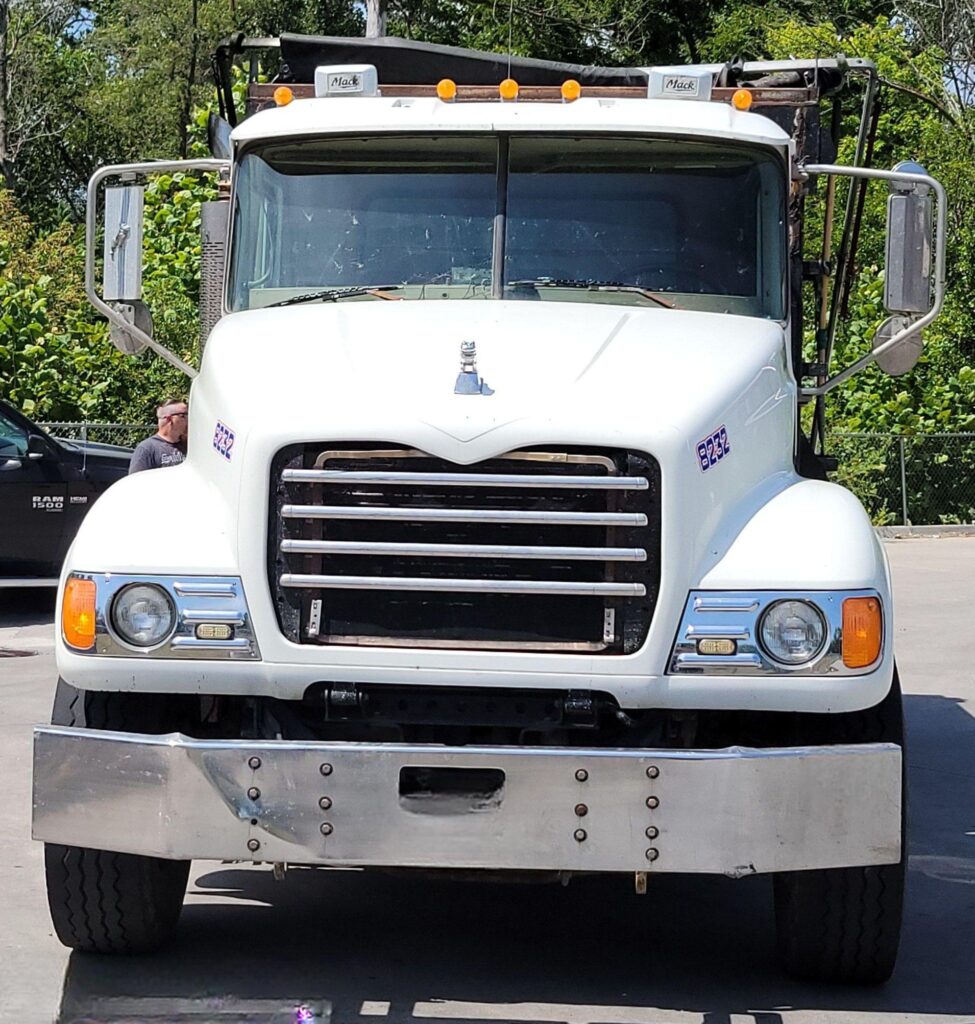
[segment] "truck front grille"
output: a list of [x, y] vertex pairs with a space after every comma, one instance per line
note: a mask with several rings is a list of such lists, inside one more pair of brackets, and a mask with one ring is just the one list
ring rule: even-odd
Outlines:
[[546, 449], [515, 452], [471, 466], [456, 465], [415, 450], [383, 446], [294, 445], [277, 454], [272, 471], [268, 572], [281, 627], [287, 638], [300, 643], [513, 649], [619, 654], [636, 650], [646, 638], [659, 583], [659, 467], [654, 459], [637, 451]]

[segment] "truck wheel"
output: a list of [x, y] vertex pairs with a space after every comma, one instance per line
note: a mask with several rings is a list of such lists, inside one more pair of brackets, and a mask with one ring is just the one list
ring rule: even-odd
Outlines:
[[[49, 910], [58, 938], [65, 945], [79, 951], [121, 953], [149, 952], [165, 943], [174, 934], [182, 907], [190, 862], [46, 843], [45, 866]], [[80, 691], [59, 680], [51, 724], [160, 733], [166, 731], [162, 702], [148, 695]]]
[[[900, 937], [906, 870], [906, 772], [902, 767], [901, 862], [894, 864], [778, 873], [773, 880], [779, 958], [788, 975], [805, 980], [874, 985], [887, 981], [894, 970]], [[902, 700], [896, 669], [890, 693], [879, 705], [861, 712], [837, 715], [827, 726], [830, 736], [822, 735], [822, 721], [814, 727], [817, 743], [892, 742], [904, 746]], [[821, 720], [831, 716], [815, 716]]]

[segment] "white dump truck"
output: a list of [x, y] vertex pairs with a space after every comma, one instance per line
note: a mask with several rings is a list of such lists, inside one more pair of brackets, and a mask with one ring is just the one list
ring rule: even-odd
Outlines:
[[[868, 168], [878, 77], [867, 61], [833, 60], [638, 69], [571, 68], [405, 42], [285, 37], [275, 42], [276, 81], [250, 84], [247, 116], [238, 119], [227, 74], [238, 38], [218, 53], [223, 117], [211, 119], [212, 160], [105, 167], [91, 179], [88, 209], [88, 294], [126, 351], [149, 347], [191, 375], [189, 447], [185, 464], [120, 480], [88, 514], [65, 561], [57, 609], [57, 691], [51, 723], [35, 731], [33, 837], [45, 843], [49, 904], [59, 939], [79, 951], [151, 950], [175, 932], [191, 858], [337, 867], [417, 869], [564, 881], [576, 873], [615, 872], [642, 893], [661, 872], [772, 876], [781, 962], [795, 976], [876, 984], [891, 975], [898, 947], [905, 867], [903, 730], [888, 563], [862, 506], [825, 476], [823, 396], [875, 358], [891, 373], [907, 371], [944, 294], [945, 197], [941, 185], [913, 163], [888, 171]], [[201, 311], [205, 342], [198, 371], [158, 344], [140, 291], [142, 186], [149, 175], [180, 170], [219, 174], [220, 200], [205, 207]], [[830, 369], [832, 342], [851, 282], [864, 190], [887, 189], [886, 323], [857, 363]], [[862, 122], [851, 167], [835, 164], [840, 104], [862, 90]]]

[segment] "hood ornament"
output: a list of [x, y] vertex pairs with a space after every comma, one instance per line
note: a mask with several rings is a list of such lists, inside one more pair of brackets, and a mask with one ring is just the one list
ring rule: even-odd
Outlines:
[[476, 345], [474, 341], [463, 341], [460, 346], [461, 358], [461, 368], [455, 383], [454, 393], [460, 395], [491, 395], [495, 392], [478, 376], [476, 365]]

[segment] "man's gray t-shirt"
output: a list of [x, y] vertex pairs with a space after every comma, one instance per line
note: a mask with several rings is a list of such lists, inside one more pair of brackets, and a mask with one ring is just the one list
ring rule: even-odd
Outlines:
[[129, 469], [129, 474], [144, 470], [179, 464], [185, 460], [185, 452], [177, 445], [158, 435], [155, 435], [144, 440], [137, 445], [130, 460]]

